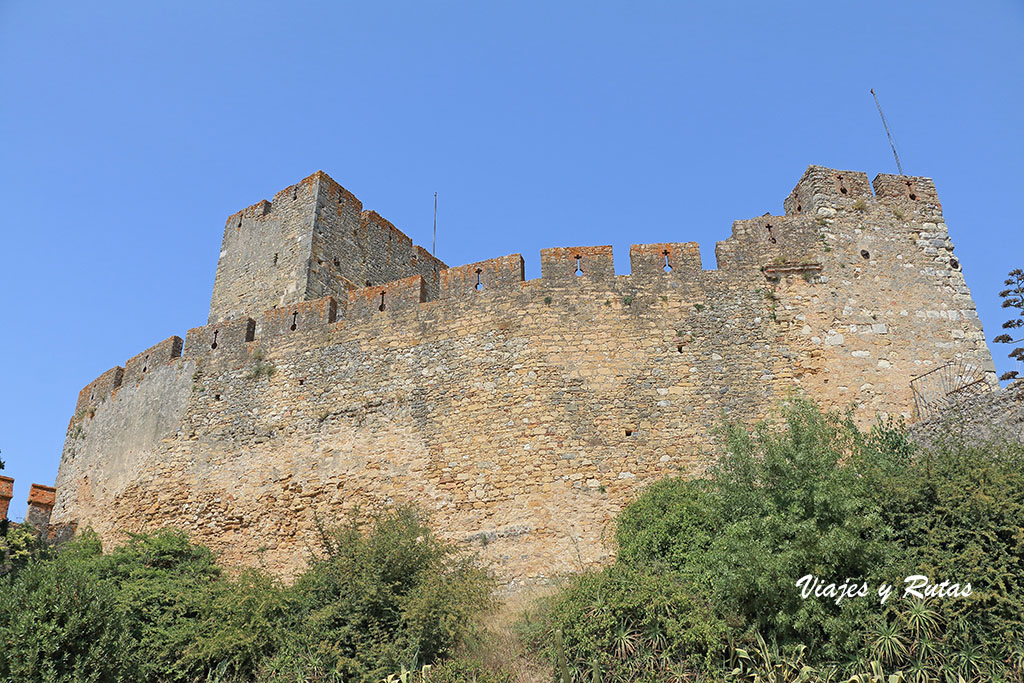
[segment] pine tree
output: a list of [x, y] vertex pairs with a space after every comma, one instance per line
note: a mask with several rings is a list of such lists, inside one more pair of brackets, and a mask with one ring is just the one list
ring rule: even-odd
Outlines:
[[[1024, 270], [1018, 268], [1011, 271], [1004, 283], [1008, 288], [1000, 292], [999, 296], [1003, 299], [1002, 307], [1018, 310], [1015, 316], [1003, 323], [1002, 328], [1008, 330], [1021, 330], [1024, 326]], [[1017, 339], [1013, 339], [1010, 333], [1004, 333], [994, 338], [993, 343], [1018, 344], [1024, 341], [1024, 333]], [[1019, 361], [1024, 361], [1024, 347], [1018, 347], [1009, 352], [1009, 357]], [[1018, 371], [1009, 371], [1000, 376], [1000, 380], [1016, 380], [1021, 379]]]

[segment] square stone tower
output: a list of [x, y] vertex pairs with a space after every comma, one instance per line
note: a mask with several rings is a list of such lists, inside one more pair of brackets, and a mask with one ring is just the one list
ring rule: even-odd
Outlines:
[[437, 298], [439, 271], [448, 267], [375, 212], [362, 210], [361, 202], [321, 170], [299, 182], [277, 193], [272, 202], [264, 200], [229, 217], [226, 224], [217, 269], [209, 316], [209, 323], [247, 317], [258, 318], [266, 310], [329, 295], [344, 302], [350, 289], [381, 285], [415, 275], [423, 276], [427, 300]]

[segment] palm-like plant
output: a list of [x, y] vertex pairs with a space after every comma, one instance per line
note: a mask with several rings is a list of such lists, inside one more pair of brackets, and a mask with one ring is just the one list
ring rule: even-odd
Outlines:
[[804, 683], [810, 681], [814, 672], [811, 667], [802, 663], [806, 647], [799, 644], [791, 656], [781, 654], [775, 642], [770, 648], [761, 635], [756, 633], [757, 647], [750, 651], [738, 648], [734, 651], [739, 665], [732, 671], [732, 675], [738, 677], [738, 680], [750, 683]]
[[871, 639], [870, 646], [872, 653], [881, 662], [885, 664], [892, 664], [901, 661], [906, 657], [908, 650], [907, 642], [898, 623], [889, 621], [883, 617], [877, 623], [870, 635]]
[[922, 600], [914, 599], [903, 614], [903, 619], [911, 635], [916, 639], [931, 637], [937, 633], [941, 625], [938, 612], [930, 607]]
[[615, 656], [619, 659], [624, 661], [633, 657], [638, 653], [641, 638], [640, 634], [631, 624], [625, 623], [620, 623], [617, 626], [613, 635], [613, 649]]

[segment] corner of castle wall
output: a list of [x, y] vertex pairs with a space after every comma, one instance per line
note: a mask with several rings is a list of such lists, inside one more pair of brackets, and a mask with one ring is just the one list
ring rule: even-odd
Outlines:
[[25, 519], [26, 523], [38, 529], [42, 529], [48, 525], [56, 496], [56, 488], [33, 483], [31, 485]]
[[356, 196], [341, 185], [322, 170], [319, 170], [311, 176], [316, 182], [316, 196], [321, 205], [325, 207], [335, 206], [340, 210], [348, 210], [358, 214], [363, 210], [362, 203]]
[[273, 206], [270, 201], [264, 199], [231, 215], [227, 218], [225, 227], [226, 231], [231, 228], [242, 229], [245, 221], [248, 220], [253, 221], [258, 220], [268, 215], [272, 212]]

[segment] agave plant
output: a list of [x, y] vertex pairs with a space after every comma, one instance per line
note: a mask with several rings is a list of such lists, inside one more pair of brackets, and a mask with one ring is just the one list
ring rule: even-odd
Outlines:
[[911, 602], [902, 616], [911, 635], [916, 638], [932, 637], [938, 632], [941, 624], [938, 612], [930, 607], [922, 600], [915, 599]]
[[953, 661], [955, 662], [956, 672], [968, 681], [983, 680], [982, 675], [989, 668], [985, 654], [981, 647], [972, 642], [964, 642], [953, 654]]
[[1008, 673], [1015, 677], [1011, 680], [1020, 681], [1024, 680], [1024, 642], [1018, 641], [1007, 646], [1005, 650], [1005, 657], [1004, 662], [1009, 670]]
[[871, 633], [870, 649], [873, 655], [881, 662], [887, 664], [892, 664], [903, 660], [908, 652], [907, 642], [898, 624], [883, 618], [877, 622]]
[[810, 681], [814, 671], [802, 662], [806, 647], [800, 644], [789, 658], [781, 653], [775, 643], [769, 647], [761, 635], [756, 633], [757, 646], [753, 651], [737, 648], [735, 654], [739, 666], [733, 669], [732, 674], [741, 680], [751, 683], [802, 683]]
[[641, 635], [631, 624], [619, 624], [616, 628], [613, 637], [613, 650], [616, 657], [623, 661], [631, 659], [637, 655], [641, 640]]
[[906, 680], [902, 672], [898, 672], [890, 674], [885, 674], [882, 663], [876, 660], [871, 663], [871, 673], [866, 673], [854, 675], [847, 679], [846, 683], [902, 683]]

